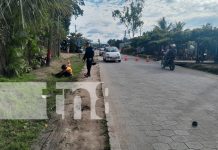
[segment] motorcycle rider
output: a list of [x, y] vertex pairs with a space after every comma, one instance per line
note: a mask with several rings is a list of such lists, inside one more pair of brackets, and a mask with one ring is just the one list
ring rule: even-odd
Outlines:
[[176, 45], [175, 44], [171, 44], [169, 50], [168, 48], [164, 56], [164, 61], [167, 62], [174, 60], [173, 61], [175, 60], [176, 52]]

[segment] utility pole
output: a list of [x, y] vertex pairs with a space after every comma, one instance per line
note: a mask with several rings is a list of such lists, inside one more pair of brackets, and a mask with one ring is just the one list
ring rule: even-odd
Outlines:
[[76, 21], [77, 17], [75, 15], [75, 41], [76, 51], [78, 51], [78, 41], [77, 32], [77, 28]]
[[75, 35], [77, 31], [76, 23], [75, 26]]
[[199, 51], [198, 40], [196, 43], [196, 63], [200, 63], [199, 56]]
[[140, 27], [140, 36], [142, 36], [142, 29], [143, 25], [141, 26]]
[[75, 15], [75, 35], [77, 32], [77, 28], [76, 21], [77, 17]]
[[216, 42], [216, 48], [214, 60], [215, 63], [218, 63], [218, 44]]
[[101, 43], [99, 38], [98, 40], [99, 46], [100, 48]]

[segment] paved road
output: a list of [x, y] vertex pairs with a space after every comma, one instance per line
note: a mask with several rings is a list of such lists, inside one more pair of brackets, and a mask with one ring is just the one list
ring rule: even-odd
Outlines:
[[[120, 63], [100, 63], [102, 79], [105, 83], [105, 87], [109, 88], [109, 95], [106, 99], [110, 104], [109, 125], [112, 145], [112, 149], [133, 150], [163, 150], [174, 149], [178, 150], [189, 149], [212, 149], [218, 149], [218, 76], [208, 74], [179, 67], [177, 67], [175, 73], [168, 70], [161, 70], [159, 64], [154, 62], [146, 63], [143, 61], [135, 62], [134, 59], [129, 59], [128, 61]], [[196, 120], [199, 124], [197, 128], [192, 128], [191, 123]]]

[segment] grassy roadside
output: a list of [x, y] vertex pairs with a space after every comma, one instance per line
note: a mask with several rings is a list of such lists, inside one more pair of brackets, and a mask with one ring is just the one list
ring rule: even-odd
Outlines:
[[106, 136], [105, 137], [105, 142], [104, 140], [105, 144], [104, 150], [110, 150], [111, 148], [110, 144], [110, 140], [108, 128], [107, 124], [106, 115], [105, 117], [101, 122], [101, 126], [103, 131], [102, 135]]
[[206, 72], [211, 73], [217, 75], [218, 75], [218, 64], [198, 64], [184, 63], [179, 64], [179, 62], [177, 65], [188, 68], [192, 69]]
[[[0, 149], [3, 150], [29, 150], [33, 140], [37, 138], [41, 130], [42, 130], [47, 127], [47, 124], [48, 120], [1, 120], [0, 123]], [[43, 71], [39, 69], [35, 71], [35, 73], [26, 74], [20, 77], [14, 78], [10, 78], [0, 77], [0, 82], [27, 82], [42, 81], [47, 82], [47, 90], [44, 91], [44, 94], [49, 94], [52, 96], [47, 99], [48, 107], [48, 116], [50, 117], [51, 113], [55, 110], [55, 95], [58, 91], [55, 90], [55, 83], [59, 81], [63, 82], [72, 81], [76, 81], [84, 65], [82, 61], [77, 57], [79, 56], [73, 56], [70, 59], [74, 72], [74, 77], [72, 78], [64, 78], [58, 79], [50, 75], [53, 72], [49, 72], [44, 75], [44, 78], [39, 80], [37, 77], [37, 71]], [[61, 63], [60, 64], [55, 66], [55, 70], [59, 71]]]

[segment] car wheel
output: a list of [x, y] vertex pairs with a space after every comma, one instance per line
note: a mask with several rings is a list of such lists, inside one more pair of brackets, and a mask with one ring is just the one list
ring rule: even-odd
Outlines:
[[121, 61], [122, 60], [118, 60], [119, 64]]

